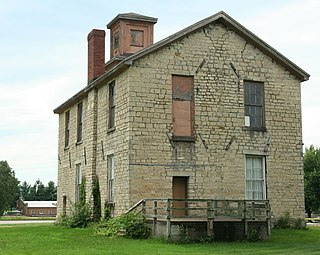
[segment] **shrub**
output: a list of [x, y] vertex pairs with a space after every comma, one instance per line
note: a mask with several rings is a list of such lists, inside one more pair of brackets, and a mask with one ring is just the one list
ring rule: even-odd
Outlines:
[[111, 217], [111, 210], [109, 206], [105, 205], [104, 214], [104, 220], [109, 220]]
[[280, 217], [277, 221], [274, 227], [278, 229], [284, 229], [289, 228], [291, 227], [290, 220], [290, 213], [288, 212], [287, 211], [284, 215], [280, 216]]
[[94, 181], [93, 190], [92, 188], [93, 202], [93, 219], [96, 223], [97, 222], [101, 219], [101, 197], [99, 184], [99, 180], [97, 176], [96, 176]]
[[55, 222], [56, 225], [64, 226], [68, 226], [69, 228], [70, 224], [70, 217], [68, 216], [62, 216], [60, 215]]
[[147, 224], [142, 214], [138, 213], [128, 213], [120, 216], [103, 221], [96, 226], [95, 234], [100, 235], [111, 237], [123, 236], [128, 238], [139, 239], [145, 239], [151, 236], [151, 229]]
[[179, 224], [180, 236], [180, 240], [177, 242], [180, 243], [186, 244], [191, 243], [191, 240], [187, 232], [187, 226], [183, 224], [181, 224], [180, 226]]
[[82, 181], [80, 187], [80, 195], [79, 202], [72, 205], [70, 215], [64, 216], [59, 217], [57, 221], [56, 220], [56, 224], [73, 228], [79, 227], [80, 228], [84, 228], [88, 226], [93, 220], [92, 216], [92, 212], [91, 208], [90, 203], [86, 203], [86, 181], [85, 177], [82, 177]]
[[260, 240], [259, 234], [257, 230], [255, 229], [253, 229], [249, 234], [247, 237], [247, 240], [251, 242], [255, 242]]
[[302, 218], [292, 219], [290, 218], [290, 214], [291, 213], [287, 212], [282, 216], [280, 216], [280, 217], [274, 226], [274, 228], [281, 229], [289, 229], [287, 228], [296, 229], [306, 229], [304, 219]]
[[75, 206], [70, 218], [70, 222], [69, 226], [73, 228], [80, 227], [80, 228], [84, 228], [88, 226], [93, 220], [91, 215], [91, 211], [90, 204], [86, 203], [84, 204], [80, 203], [76, 203]]
[[86, 178], [83, 176], [81, 181], [80, 190], [79, 204], [80, 204], [84, 205], [86, 202]]
[[74, 205], [71, 211], [70, 215], [64, 216], [59, 217], [57, 221], [56, 222], [57, 225], [66, 226], [73, 228], [83, 228], [88, 227], [91, 222], [93, 221], [91, 213], [91, 208], [89, 203], [85, 203], [85, 204], [79, 202]]
[[295, 229], [308, 229], [306, 228], [305, 219], [299, 217], [299, 218], [293, 220], [292, 227]]

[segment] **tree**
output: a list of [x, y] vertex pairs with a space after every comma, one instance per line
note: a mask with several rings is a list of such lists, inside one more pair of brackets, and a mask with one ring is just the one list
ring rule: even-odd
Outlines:
[[20, 190], [22, 198], [26, 201], [55, 201], [57, 198], [57, 187], [56, 187], [54, 182], [53, 181], [49, 181], [47, 186], [46, 186], [38, 179], [32, 187], [29, 183], [28, 184], [25, 180], [20, 186]]
[[2, 216], [5, 210], [9, 209], [14, 200], [16, 195], [19, 190], [19, 186], [18, 188], [19, 183], [18, 179], [15, 177], [15, 173], [10, 167], [7, 161], [0, 161], [0, 216]]
[[23, 199], [27, 201], [33, 199], [30, 199], [31, 195], [31, 185], [25, 181], [23, 183], [19, 185], [20, 192], [21, 192], [20, 194]]
[[310, 218], [312, 213], [317, 213], [320, 208], [320, 148], [315, 148], [312, 144], [310, 147], [306, 149], [304, 157], [304, 170], [305, 192], [305, 208], [309, 218]]
[[34, 185], [33, 187], [35, 194], [35, 200], [38, 201], [45, 201], [47, 200], [46, 195], [46, 189], [43, 183], [38, 179]]
[[56, 187], [54, 182], [53, 181], [49, 181], [47, 186], [45, 188], [46, 200], [54, 201], [57, 200], [57, 187]]

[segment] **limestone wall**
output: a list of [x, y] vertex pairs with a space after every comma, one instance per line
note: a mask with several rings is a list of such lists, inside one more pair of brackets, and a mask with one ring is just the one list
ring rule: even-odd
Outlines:
[[[131, 200], [132, 204], [145, 197], [172, 197], [172, 176], [189, 176], [189, 198], [240, 199], [245, 199], [245, 155], [266, 155], [266, 165], [267, 199], [270, 199], [273, 214], [278, 217], [286, 211], [295, 216], [304, 216], [301, 118], [300, 82], [286, 70], [252, 45], [247, 42], [233, 31], [220, 24], [209, 26], [135, 62], [130, 71], [130, 123], [131, 141], [130, 146]], [[194, 76], [195, 98], [195, 120], [196, 142], [174, 142], [173, 148], [168, 137], [172, 135], [172, 74]], [[244, 80], [260, 81], [264, 82], [266, 131], [251, 131], [244, 125], [244, 96], [243, 86]], [[241, 77], [239, 82], [229, 63], [233, 63]], [[233, 141], [226, 151], [229, 141]]]

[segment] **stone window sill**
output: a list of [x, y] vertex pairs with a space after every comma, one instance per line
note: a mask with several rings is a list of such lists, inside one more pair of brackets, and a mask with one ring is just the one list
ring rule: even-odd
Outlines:
[[115, 127], [112, 127], [108, 129], [107, 132], [108, 133], [114, 132], [116, 129]]
[[261, 128], [253, 127], [244, 127], [245, 132], [246, 131], [250, 131], [263, 132], [267, 132], [267, 131], [266, 127], [259, 127]]
[[78, 142], [77, 141], [76, 146], [83, 144], [82, 143], [84, 142], [82, 140]]
[[195, 142], [196, 138], [193, 136], [173, 136], [172, 139], [173, 141], [180, 142]]

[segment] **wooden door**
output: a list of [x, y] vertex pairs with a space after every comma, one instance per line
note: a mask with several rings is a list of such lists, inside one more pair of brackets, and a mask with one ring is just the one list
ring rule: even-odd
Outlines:
[[[173, 199], [187, 199], [188, 181], [188, 177], [173, 177]], [[187, 210], [182, 209], [187, 207], [187, 203], [182, 201], [176, 201], [172, 203], [173, 208], [178, 208], [180, 209], [173, 210], [173, 215], [176, 216], [186, 216], [187, 214]]]

